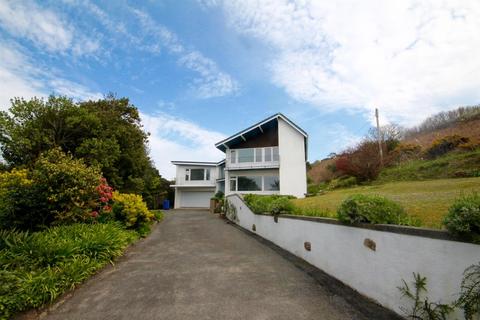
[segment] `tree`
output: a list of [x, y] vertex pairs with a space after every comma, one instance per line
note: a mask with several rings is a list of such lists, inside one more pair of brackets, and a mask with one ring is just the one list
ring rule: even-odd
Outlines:
[[103, 99], [76, 103], [67, 97], [59, 96], [50, 96], [47, 100], [35, 98], [28, 100], [17, 98], [13, 99], [9, 112], [0, 112], [0, 141], [3, 158], [9, 167], [30, 167], [42, 152], [58, 147], [64, 152], [84, 160], [86, 164], [99, 167], [103, 175], [114, 188], [122, 192], [142, 194], [151, 206], [154, 194], [165, 193], [168, 186], [162, 179], [152, 162], [148, 154], [148, 134], [144, 132], [138, 110], [127, 98], [117, 98], [111, 94]]
[[[395, 123], [391, 123], [380, 127], [380, 132], [381, 138], [380, 136], [382, 142], [385, 143], [387, 151], [389, 152], [395, 149], [395, 147], [399, 144], [403, 137], [404, 129]], [[378, 137], [378, 132], [376, 128], [370, 128], [367, 138], [372, 141], [377, 141]]]

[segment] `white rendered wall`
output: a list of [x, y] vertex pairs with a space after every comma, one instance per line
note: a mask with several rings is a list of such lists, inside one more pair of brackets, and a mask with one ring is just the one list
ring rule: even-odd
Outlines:
[[305, 145], [305, 137], [282, 119], [278, 117], [278, 132], [280, 164], [280, 170], [279, 174], [280, 178], [280, 193], [286, 195], [293, 195], [299, 198], [303, 198], [307, 191]]
[[[227, 198], [237, 209], [237, 224], [251, 232], [253, 223], [256, 228], [255, 233], [308, 262], [382, 305], [402, 315], [401, 306], [410, 307], [409, 301], [402, 299], [397, 287], [402, 286], [402, 278], [410, 284], [413, 279], [413, 271], [427, 277], [428, 296], [431, 301], [451, 302], [458, 297], [463, 272], [467, 267], [480, 261], [480, 245], [381, 231], [290, 218], [280, 216], [276, 224], [272, 216], [254, 215], [237, 195], [232, 195]], [[366, 238], [373, 240], [376, 244], [376, 252], [363, 245]], [[306, 251], [303, 244], [307, 241], [311, 243], [311, 251]], [[459, 310], [453, 318], [464, 318]]]

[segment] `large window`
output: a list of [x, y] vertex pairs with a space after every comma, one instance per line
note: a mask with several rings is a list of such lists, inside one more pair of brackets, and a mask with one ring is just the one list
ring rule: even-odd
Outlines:
[[276, 174], [271, 176], [235, 176], [230, 179], [230, 191], [234, 192], [235, 191], [280, 191], [280, 185], [279, 178]]
[[186, 169], [185, 172], [185, 180], [188, 181], [197, 181], [210, 180], [210, 169], [198, 168], [192, 168], [190, 169]]
[[238, 191], [261, 191], [262, 189], [262, 177], [260, 176], [238, 176]]
[[279, 177], [277, 176], [264, 176], [264, 190], [267, 191], [279, 191], [280, 189], [280, 184]]
[[246, 162], [254, 162], [254, 149], [252, 148], [249, 148], [245, 149], [239, 149], [237, 150], [238, 154], [238, 161], [239, 163]]

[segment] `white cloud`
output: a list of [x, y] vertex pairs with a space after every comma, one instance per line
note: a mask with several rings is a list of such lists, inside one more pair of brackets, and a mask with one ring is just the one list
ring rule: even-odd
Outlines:
[[65, 52], [70, 51], [75, 55], [81, 55], [90, 54], [98, 50], [100, 46], [98, 41], [89, 38], [82, 34], [71, 25], [66, 22], [62, 17], [52, 10], [41, 8], [33, 2], [27, 0], [23, 1], [12, 1], [4, 0], [0, 2], [0, 26], [13, 35], [17, 37], [21, 37], [31, 41], [37, 46], [50, 52]]
[[146, 131], [150, 133], [149, 142], [150, 154], [161, 174], [167, 178], [171, 179], [175, 177], [175, 169], [170, 161], [177, 160], [202, 161], [219, 161], [226, 155], [215, 148], [214, 144], [219, 141], [223, 140], [225, 136], [219, 132], [211, 131], [201, 127], [194, 123], [186, 120], [174, 117], [161, 113], [154, 115], [149, 115], [141, 113], [142, 122]]
[[352, 0], [334, 1], [238, 0], [222, 2], [224, 9], [232, 26], [240, 33], [254, 37], [268, 44], [275, 53], [275, 59], [269, 63], [272, 74], [272, 81], [295, 99], [313, 104], [326, 111], [347, 109], [371, 112], [374, 107], [379, 107], [386, 118], [408, 125], [422, 120], [426, 115], [458, 105], [477, 103], [480, 99], [480, 60], [478, 56], [480, 45], [480, 2], [476, 0], [384, 1], [367, 0], [363, 1]]
[[63, 78], [53, 71], [40, 66], [30, 59], [19, 47], [9, 43], [0, 42], [0, 82], [2, 85], [0, 92], [0, 110], [6, 110], [10, 105], [10, 99], [17, 97], [21, 97], [28, 99], [34, 96], [41, 97], [45, 97], [52, 93], [65, 95], [80, 100], [101, 98], [100, 94], [92, 91], [83, 85], [71, 81]]
[[199, 75], [192, 83], [193, 88], [198, 97], [203, 98], [208, 98], [224, 96], [237, 92], [239, 87], [236, 81], [228, 74], [221, 70], [217, 64], [212, 60], [206, 57], [200, 52], [196, 50], [187, 49], [173, 32], [172, 32], [165, 27], [155, 22], [146, 12], [131, 7], [130, 10], [138, 19], [142, 27], [143, 32], [147, 33], [156, 40], [145, 49], [157, 54], [163, 46], [170, 54], [178, 55], [178, 63], [183, 66], [195, 72]]

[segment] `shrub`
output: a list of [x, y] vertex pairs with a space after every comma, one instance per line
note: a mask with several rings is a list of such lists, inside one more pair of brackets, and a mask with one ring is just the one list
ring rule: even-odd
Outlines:
[[[356, 177], [358, 181], [368, 181], [376, 179], [381, 169], [381, 161], [380, 161], [378, 145], [376, 142], [365, 140], [355, 147], [346, 151], [336, 159], [335, 165], [338, 171], [350, 176]], [[381, 147], [385, 149], [383, 154], [386, 154], [385, 145]]]
[[451, 136], [446, 136], [442, 138], [435, 140], [430, 147], [426, 152], [428, 157], [432, 159], [445, 154], [453, 150], [458, 146], [469, 142], [469, 138], [456, 135], [449, 135]]
[[461, 290], [459, 299], [457, 304], [464, 310], [465, 319], [469, 320], [473, 320], [475, 315], [480, 315], [480, 262], [467, 268], [464, 272], [464, 276], [461, 285]]
[[35, 189], [38, 194], [47, 204], [47, 208], [57, 222], [64, 223], [70, 223], [80, 221], [84, 221], [88, 219], [93, 208], [97, 207], [98, 203], [98, 195], [96, 190], [101, 176], [99, 170], [93, 167], [87, 167], [82, 160], [75, 159], [70, 155], [66, 155], [59, 149], [53, 149], [42, 154], [36, 162], [32, 174], [32, 178], [36, 185]]
[[351, 177], [345, 176], [340, 178], [332, 180], [328, 185], [328, 188], [331, 189], [345, 188], [352, 187], [356, 185], [357, 185], [357, 180], [355, 177]]
[[[0, 173], [0, 228], [18, 228], [29, 229], [39, 224], [44, 224], [48, 215], [46, 211], [35, 205], [35, 200], [38, 195], [34, 192], [34, 183], [28, 176], [28, 171], [13, 169], [12, 171]], [[46, 205], [41, 202], [43, 208]]]
[[290, 199], [296, 198], [292, 196], [270, 195], [262, 195], [248, 194], [244, 196], [244, 200], [252, 211], [257, 214], [268, 213], [272, 214], [289, 213], [294, 210], [294, 206]]
[[419, 159], [421, 155], [421, 146], [414, 144], [404, 143], [400, 143], [393, 151], [388, 154], [386, 161], [389, 165], [393, 165], [401, 163], [407, 161], [412, 160]]
[[358, 194], [357, 195], [353, 195], [344, 200], [339, 207], [337, 213], [338, 219], [343, 222], [351, 224], [354, 223], [391, 224], [405, 224], [407, 219], [406, 213], [400, 205], [393, 201], [380, 196], [370, 196]]
[[149, 211], [145, 203], [140, 195], [134, 194], [125, 194], [115, 191], [113, 194], [113, 211], [115, 218], [123, 223], [128, 228], [132, 228], [138, 230], [144, 229], [146, 224], [147, 225], [152, 221], [154, 217], [153, 213]]
[[0, 263], [2, 267], [0, 271], [0, 319], [8, 319], [17, 312], [48, 303], [87, 278], [97, 270], [116, 257], [121, 255], [126, 246], [136, 239], [136, 234], [125, 230], [118, 224], [108, 223], [110, 224], [75, 224], [67, 226], [57, 226], [41, 232], [33, 233], [1, 230], [0, 255]]
[[458, 199], [453, 203], [444, 219], [444, 224], [448, 231], [455, 235], [466, 239], [476, 243], [480, 243], [480, 194], [474, 192], [473, 194], [464, 196]]

